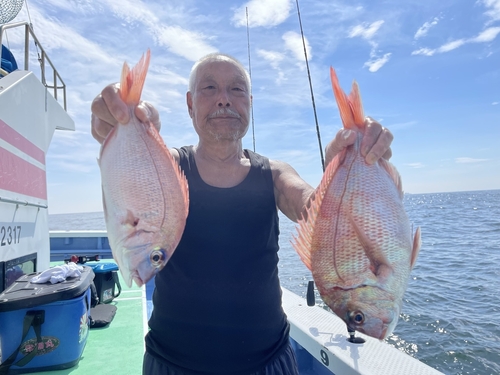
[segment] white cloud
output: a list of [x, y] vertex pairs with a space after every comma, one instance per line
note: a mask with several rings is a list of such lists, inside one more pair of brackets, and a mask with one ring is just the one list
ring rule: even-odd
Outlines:
[[410, 163], [404, 164], [411, 168], [417, 169], [419, 168], [423, 168], [425, 165], [423, 163], [419, 162], [414, 162], [416, 163]]
[[461, 46], [466, 43], [466, 40], [462, 39], [458, 39], [458, 40], [453, 41], [445, 44], [437, 49], [437, 52], [443, 53], [444, 52], [448, 52], [460, 47]]
[[414, 37], [416, 39], [418, 39], [426, 35], [427, 35], [428, 31], [434, 26], [438, 24], [439, 18], [436, 17], [432, 22], [425, 22], [417, 31]]
[[261, 49], [258, 49], [257, 52], [258, 55], [270, 63], [270, 64], [273, 68], [278, 69], [279, 67], [279, 63], [284, 59], [284, 55], [278, 52], [265, 50]]
[[277, 70], [277, 76], [275, 80], [276, 84], [280, 85], [284, 81], [286, 80], [284, 72], [280, 69], [280, 62], [286, 57], [282, 53], [260, 49], [257, 50], [257, 55], [261, 57], [265, 60], [268, 61], [273, 69]]
[[488, 161], [488, 159], [478, 159], [467, 157], [457, 157], [459, 158], [455, 158], [455, 162], [460, 164], [465, 163], [476, 163]]
[[171, 52], [188, 60], [192, 61], [196, 61], [203, 56], [209, 53], [218, 51], [205, 41], [210, 38], [198, 32], [194, 32], [177, 25], [173, 26], [164, 26], [153, 11], [147, 7], [145, 3], [127, 0], [106, 0], [109, 6], [116, 16], [128, 23], [138, 22], [146, 26], [150, 33], [159, 45], [167, 47]]
[[349, 33], [348, 37], [351, 38], [359, 36], [367, 40], [373, 39], [372, 38], [382, 25], [384, 22], [383, 20], [379, 20], [372, 23], [373, 24], [367, 25], [365, 22], [364, 24], [353, 27]]
[[[285, 48], [290, 51], [297, 60], [301, 61], [305, 61], [304, 50], [304, 46], [301, 35], [297, 33], [292, 31], [287, 31], [282, 37], [285, 43]], [[306, 48], [308, 60], [312, 60], [312, 55], [311, 48], [307, 40], [304, 36], [304, 40]]]
[[449, 52], [458, 48], [468, 43], [483, 43], [492, 42], [500, 33], [500, 27], [491, 27], [486, 29], [480, 33], [475, 37], [467, 39], [460, 39], [449, 42], [435, 49], [431, 49], [424, 47], [414, 51], [410, 54], [415, 55], [420, 55], [431, 56], [437, 53], [444, 53]]
[[485, 30], [475, 37], [470, 39], [469, 41], [472, 42], [480, 43], [485, 42], [490, 42], [494, 40], [500, 32], [500, 27], [490, 27]]
[[166, 26], [155, 30], [155, 33], [159, 44], [167, 47], [172, 52], [177, 55], [185, 58], [191, 61], [196, 61], [207, 54], [212, 53], [218, 50], [205, 42], [205, 38], [202, 34], [190, 31], [177, 26]]
[[492, 105], [497, 105], [500, 103], [498, 102], [493, 102]]
[[370, 58], [366, 63], [365, 61], [364, 67], [368, 67], [370, 72], [376, 72], [384, 65], [388, 62], [391, 55], [391, 53], [387, 53], [380, 57], [377, 53], [377, 48], [378, 44], [371, 40], [383, 24], [384, 22], [383, 20], [379, 20], [374, 22], [369, 25], [365, 23], [360, 25], [354, 26], [351, 30], [348, 35], [349, 38], [360, 37], [368, 41], [372, 48], [370, 52]]
[[500, 0], [483, 0], [482, 3], [488, 8], [490, 8], [484, 13], [492, 19], [492, 21], [500, 20]]
[[436, 50], [427, 48], [421, 48], [417, 50], [416, 50], [411, 53], [413, 55], [420, 55], [431, 56], [435, 54], [436, 52]]
[[392, 53], [386, 53], [381, 57], [375, 58], [368, 61], [364, 64], [364, 67], [368, 67], [370, 72], [375, 72], [377, 71], [384, 65], [388, 62]]
[[250, 0], [250, 1], [235, 9], [232, 21], [235, 26], [242, 26], [246, 27], [247, 21], [246, 11], [248, 8], [248, 23], [249, 27], [269, 27], [276, 26], [284, 22], [289, 16], [292, 9], [292, 0]]

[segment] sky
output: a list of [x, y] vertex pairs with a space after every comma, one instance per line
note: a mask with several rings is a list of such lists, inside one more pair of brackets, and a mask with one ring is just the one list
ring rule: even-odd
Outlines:
[[[123, 61], [133, 66], [149, 47], [151, 51], [151, 63], [142, 96], [159, 110], [162, 123], [161, 134], [169, 148], [197, 143], [185, 102], [189, 73], [194, 62], [206, 54], [217, 51], [233, 55], [252, 71], [253, 119], [243, 145], [261, 154], [290, 163], [309, 184], [317, 187], [322, 177], [320, 152], [296, 1], [284, 0], [217, 1], [207, 0], [135, 1], [125, 0], [28, 0], [14, 21], [31, 21], [37, 37], [66, 84], [68, 112], [75, 122], [76, 131], [56, 131], [46, 158], [49, 214], [102, 211], [100, 172], [97, 162], [100, 146], [92, 137], [90, 131], [91, 102], [105, 86], [119, 80]], [[299, 5], [321, 140], [323, 149], [342, 126], [329, 79], [329, 67], [334, 66], [343, 89], [349, 90], [353, 79], [359, 83], [365, 112], [390, 130], [394, 136], [391, 161], [400, 172], [405, 193], [422, 193], [500, 189], [500, 0], [340, 0], [300, 0]], [[15, 54], [23, 54], [21, 34], [9, 29], [4, 41]], [[30, 66], [37, 72], [35, 55]]]

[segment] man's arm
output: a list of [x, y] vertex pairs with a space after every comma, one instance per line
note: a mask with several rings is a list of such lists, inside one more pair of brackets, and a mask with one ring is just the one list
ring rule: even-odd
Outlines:
[[302, 179], [294, 169], [288, 164], [280, 161], [270, 160], [271, 169], [273, 174], [274, 186], [274, 190], [277, 206], [289, 219], [295, 222], [302, 218], [305, 212], [305, 208], [310, 198], [313, 194], [315, 189]]

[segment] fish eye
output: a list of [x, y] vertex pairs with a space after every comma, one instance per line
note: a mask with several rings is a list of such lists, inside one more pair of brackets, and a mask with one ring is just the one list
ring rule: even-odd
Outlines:
[[165, 251], [162, 249], [154, 249], [150, 254], [150, 259], [152, 266], [157, 268], [161, 266], [164, 262], [166, 259]]
[[363, 312], [359, 311], [349, 312], [349, 317], [352, 322], [358, 325], [364, 323], [365, 319]]

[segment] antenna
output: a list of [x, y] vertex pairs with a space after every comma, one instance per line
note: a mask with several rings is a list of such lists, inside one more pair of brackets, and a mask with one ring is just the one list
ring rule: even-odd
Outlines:
[[[250, 80], [252, 79], [251, 70], [250, 48], [249, 30], [248, 15], [248, 7], [246, 7], [246, 14], [247, 30], [247, 34], [248, 54], [248, 60], [249, 70]], [[252, 125], [253, 145], [253, 150], [255, 153], [255, 139], [254, 122], [253, 105], [253, 101], [252, 99], [251, 106], [251, 111]], [[252, 97], [252, 90], [250, 87], [250, 94]]]
[[312, 84], [307, 54], [305, 42], [300, 13], [298, 0], [296, 0], [298, 18], [301, 32], [305, 58], [308, 76], [310, 89], [311, 93], [312, 104], [314, 113], [317, 134], [322, 166], [324, 172], [325, 166], [322, 146], [320, 133], [315, 104]]

